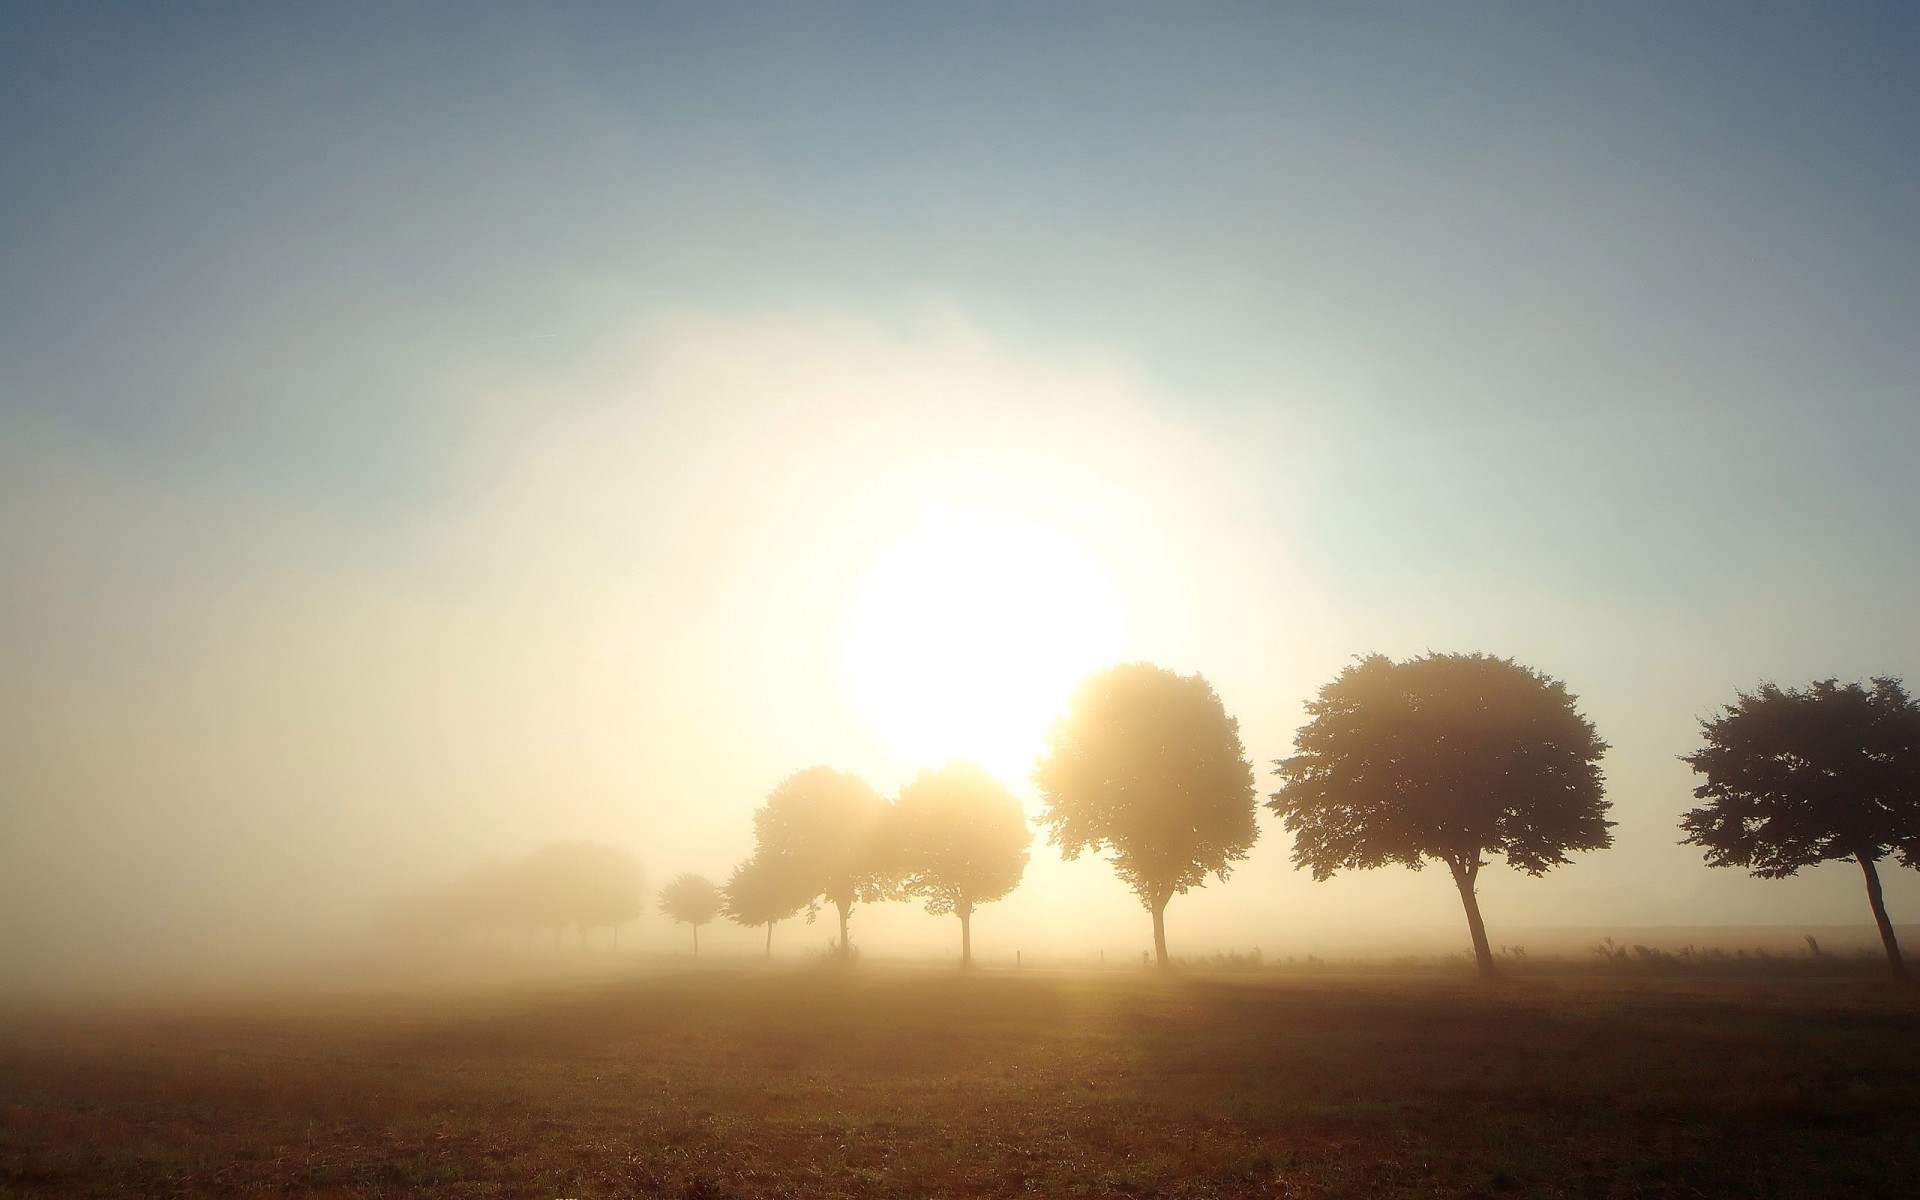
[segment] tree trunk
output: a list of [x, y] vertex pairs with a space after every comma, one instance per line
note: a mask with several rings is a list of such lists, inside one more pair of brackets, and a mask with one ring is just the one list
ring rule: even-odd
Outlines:
[[699, 947], [698, 946], [698, 935], [699, 925], [695, 924], [692, 928], [693, 936], [693, 958], [697, 961]]
[[1449, 863], [1465, 909], [1479, 973], [1484, 980], [1495, 980], [1501, 977], [1493, 959], [1476, 896], [1476, 881], [1479, 863], [1475, 861], [1471, 864]]
[[766, 939], [764, 957], [770, 959], [771, 951], [771, 939], [774, 923], [768, 921], [766, 931]]
[[839, 956], [844, 960], [850, 961], [849, 923], [852, 901], [836, 902], [839, 916]]
[[970, 933], [970, 924], [971, 908], [970, 904], [962, 903], [957, 909], [962, 929], [962, 969], [966, 970], [971, 968]]
[[1167, 950], [1164, 925], [1164, 912], [1169, 896], [1158, 896], [1150, 902], [1153, 922], [1155, 954], [1158, 967], [1163, 970], [1170, 970], [1170, 957]]
[[1893, 975], [1903, 980], [1907, 974], [1894, 930], [1885, 908], [1882, 890], [1874, 858], [1861, 854], [1856, 856], [1864, 875], [1869, 900]]
[[617, 954], [618, 943], [618, 939], [621, 928], [621, 924], [615, 923], [612, 929], [612, 941], [613, 949]]

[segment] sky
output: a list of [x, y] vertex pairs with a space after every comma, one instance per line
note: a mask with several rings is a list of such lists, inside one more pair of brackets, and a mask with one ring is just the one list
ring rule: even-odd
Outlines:
[[[657, 883], [684, 869], [721, 876], [751, 848], [751, 810], [782, 776], [818, 762], [857, 771], [888, 792], [946, 753], [980, 756], [1034, 805], [1021, 754], [1082, 668], [1131, 657], [1205, 674], [1236, 718], [1265, 792], [1312, 695], [1357, 654], [1488, 651], [1565, 679], [1603, 736], [1617, 845], [1537, 880], [1494, 870], [1481, 887], [1491, 927], [1863, 923], [1859, 872], [1842, 865], [1756, 882], [1676, 844], [1701, 719], [1758, 682], [1920, 674], [1920, 124], [1920, 19], [1901, 5], [1251, 5], [117, 6], [21, 3], [0, 15], [0, 958], [49, 977], [345, 935], [392, 889], [564, 838], [630, 846]], [[1174, 952], [1298, 947], [1459, 920], [1446, 877], [1389, 869], [1312, 884], [1267, 816], [1251, 860], [1168, 911]], [[1148, 923], [1106, 867], [1036, 846], [1027, 886], [975, 922], [976, 949], [1139, 951]], [[949, 924], [896, 906], [855, 920], [870, 950], [946, 948]], [[1886, 879], [1895, 921], [1920, 921], [1920, 879], [1896, 869]]]

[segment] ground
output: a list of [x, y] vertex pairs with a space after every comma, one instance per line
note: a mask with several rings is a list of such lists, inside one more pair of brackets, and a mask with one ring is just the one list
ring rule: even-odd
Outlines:
[[1913, 992], [1864, 976], [1755, 979], [1527, 978], [1490, 988], [1463, 977], [1249, 973], [1158, 978], [1141, 972], [977, 973], [858, 968], [714, 969], [458, 988], [445, 985], [118, 1007], [14, 1007], [0, 1014], [0, 1195], [612, 1197], [1129, 1196], [1908, 1196], [1920, 1193], [1920, 1010]]

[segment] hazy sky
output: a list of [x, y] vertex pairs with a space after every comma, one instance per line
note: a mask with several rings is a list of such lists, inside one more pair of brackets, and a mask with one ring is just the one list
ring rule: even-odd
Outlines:
[[[66, 966], [344, 928], [392, 885], [571, 836], [630, 845], [657, 882], [682, 869], [721, 875], [749, 849], [751, 809], [783, 774], [822, 761], [897, 788], [975, 692], [911, 679], [991, 661], [911, 620], [873, 632], [904, 570], [972, 546], [936, 625], [983, 608], [1060, 672], [1089, 655], [1144, 656], [1212, 679], [1261, 767], [1287, 752], [1305, 700], [1357, 653], [1484, 649], [1566, 679], [1605, 738], [1618, 845], [1537, 882], [1499, 872], [1483, 885], [1493, 941], [1504, 923], [1865, 922], [1857, 870], [1752, 882], [1675, 845], [1699, 718], [1756, 682], [1920, 672], [1920, 17], [1899, 5], [864, 6], [87, 6], [65, 3], [0, 9], [0, 960]], [[1313, 929], [1459, 921], [1445, 876], [1382, 871], [1317, 885], [1288, 869], [1286, 836], [1263, 816], [1263, 839], [1236, 877], [1169, 910], [1174, 951], [1288, 944]], [[983, 951], [1012, 936], [1138, 951], [1147, 921], [1098, 861], [1061, 865], [1040, 845], [1030, 886], [975, 924]], [[950, 938], [946, 924], [900, 909], [855, 923], [875, 951]], [[1889, 873], [1894, 919], [1920, 922], [1920, 878]], [[1036, 676], [983, 729], [1058, 701]]]

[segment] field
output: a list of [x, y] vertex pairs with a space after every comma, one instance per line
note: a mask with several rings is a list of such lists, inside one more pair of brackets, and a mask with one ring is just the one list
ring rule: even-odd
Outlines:
[[1920, 1193], [1920, 1006], [1909, 992], [1863, 977], [1710, 980], [1531, 978], [1489, 988], [1455, 977], [989, 972], [965, 979], [944, 971], [862, 968], [716, 969], [470, 988], [432, 987], [0, 1015], [0, 1195], [625, 1197], [1046, 1196], [1906, 1196]]

